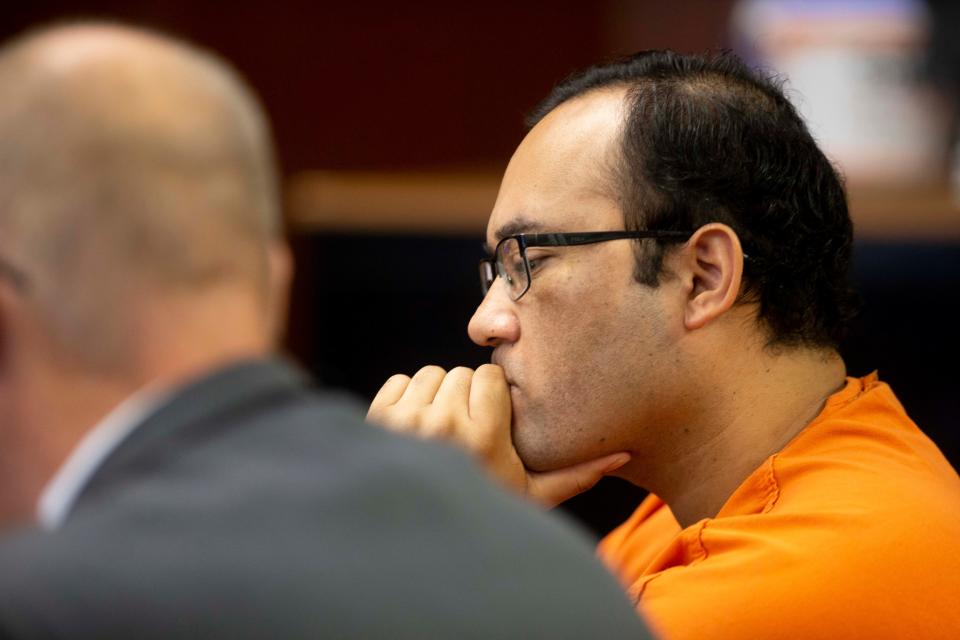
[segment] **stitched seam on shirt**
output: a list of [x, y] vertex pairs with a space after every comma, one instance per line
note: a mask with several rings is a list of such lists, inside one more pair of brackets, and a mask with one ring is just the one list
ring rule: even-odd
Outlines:
[[[703, 533], [710, 520], [704, 520], [700, 525], [697, 531], [696, 540], [701, 555], [688, 564], [678, 567], [671, 567], [677, 569], [688, 568], [696, 565], [706, 560], [709, 554], [703, 539]], [[635, 605], [639, 605], [647, 586], [662, 575], [666, 569], [647, 579], [637, 592], [634, 598]]]
[[863, 379], [857, 379], [857, 384], [859, 384], [859, 388], [856, 393], [840, 402], [830, 402], [834, 397], [829, 398], [820, 414], [811, 422], [807, 426], [805, 430], [818, 424], [836, 412], [847, 407], [871, 391], [867, 384], [864, 383]]
[[[765, 471], [766, 501], [760, 513], [768, 513], [775, 507], [780, 497], [780, 484], [776, 474], [775, 464], [778, 458], [778, 454], [774, 454], [770, 458]], [[707, 525], [712, 521], [708, 519], [703, 521], [698, 529], [696, 538], [701, 555], [690, 563], [678, 568], [685, 568], [694, 566], [706, 560], [710, 554], [703, 536]], [[634, 605], [639, 606], [648, 585], [659, 577], [664, 572], [660, 572], [646, 580], [633, 596]]]
[[697, 541], [702, 555], [687, 566], [693, 566], [707, 559], [709, 553], [703, 538], [704, 532], [710, 520], [706, 520], [701, 525], [697, 533]]
[[768, 488], [767, 493], [768, 495], [767, 500], [761, 513], [767, 513], [772, 510], [779, 500], [780, 494], [780, 485], [776, 475], [775, 465], [779, 454], [775, 454], [770, 458], [767, 473]]

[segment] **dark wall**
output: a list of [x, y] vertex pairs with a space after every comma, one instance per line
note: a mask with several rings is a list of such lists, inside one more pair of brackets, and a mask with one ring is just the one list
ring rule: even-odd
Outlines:
[[729, 0], [700, 0], [672, 4], [668, 11], [658, 2], [635, 0], [544, 0], [467, 2], [358, 0], [354, 1], [202, 2], [183, 0], [94, 0], [81, 4], [67, 0], [5, 3], [0, 20], [0, 38], [45, 21], [81, 16], [117, 18], [171, 31], [218, 51], [237, 66], [263, 98], [274, 123], [283, 166], [289, 172], [305, 169], [387, 169], [441, 166], [503, 166], [521, 136], [523, 117], [555, 82], [576, 68], [633, 48], [666, 45], [698, 49], [724, 44]]

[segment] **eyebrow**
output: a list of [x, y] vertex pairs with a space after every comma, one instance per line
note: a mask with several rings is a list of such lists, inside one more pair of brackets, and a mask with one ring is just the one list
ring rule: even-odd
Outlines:
[[[517, 217], [507, 222], [499, 227], [494, 234], [495, 241], [498, 242], [506, 237], [523, 233], [542, 232], [545, 228], [544, 224], [521, 217]], [[492, 254], [493, 247], [485, 243], [485, 247], [488, 252]]]

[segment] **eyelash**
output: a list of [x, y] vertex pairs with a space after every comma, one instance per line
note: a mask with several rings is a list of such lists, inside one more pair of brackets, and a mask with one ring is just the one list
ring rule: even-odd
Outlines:
[[528, 253], [527, 257], [527, 261], [530, 267], [531, 272], [536, 271], [543, 262], [547, 260], [551, 256], [547, 255], [531, 256]]

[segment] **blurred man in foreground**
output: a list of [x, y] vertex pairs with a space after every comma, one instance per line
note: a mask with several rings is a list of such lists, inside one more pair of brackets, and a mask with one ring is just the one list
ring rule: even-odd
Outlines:
[[232, 71], [209, 54], [154, 34], [99, 23], [52, 28], [22, 37], [0, 50], [0, 506], [0, 518], [9, 535], [0, 543], [0, 634], [4, 637], [134, 638], [357, 637], [636, 637], [643, 628], [616, 585], [577, 535], [494, 490], [474, 475], [460, 455], [391, 436], [361, 423], [355, 404], [333, 393], [312, 391], [297, 370], [269, 356], [282, 315], [290, 268], [279, 230], [276, 178], [266, 124], [254, 98]]
[[[556, 88], [535, 115], [533, 127], [510, 161], [488, 226], [487, 241], [492, 257], [481, 265], [484, 298], [468, 327], [473, 341], [493, 348], [494, 370], [424, 368], [414, 376], [390, 378], [372, 403], [369, 418], [397, 429], [456, 440], [480, 456], [502, 482], [550, 506], [585, 489], [605, 474], [614, 474], [653, 492], [627, 521], [600, 543], [600, 555], [620, 576], [655, 627], [671, 638], [947, 638], [960, 636], [960, 479], [932, 442], [911, 422], [890, 389], [875, 376], [848, 378], [836, 347], [853, 307], [846, 278], [853, 234], [841, 181], [780, 89], [729, 55], [713, 58], [650, 51], [578, 74]], [[500, 415], [497, 425], [476, 417]]]

